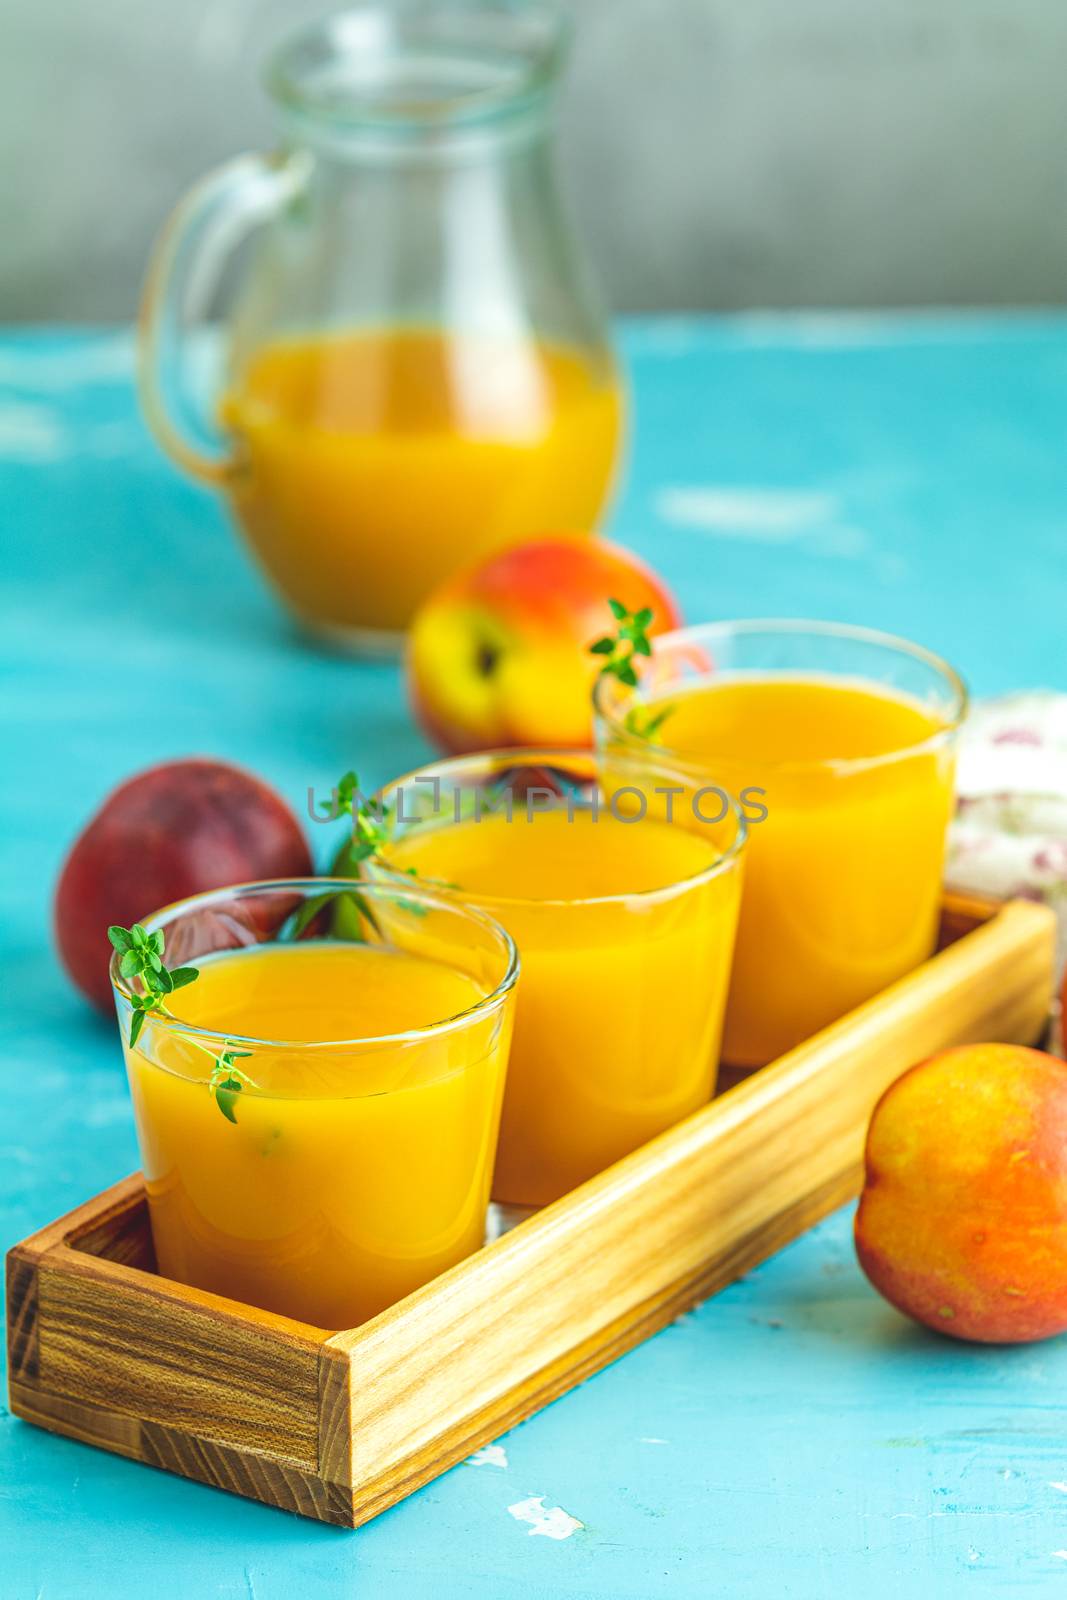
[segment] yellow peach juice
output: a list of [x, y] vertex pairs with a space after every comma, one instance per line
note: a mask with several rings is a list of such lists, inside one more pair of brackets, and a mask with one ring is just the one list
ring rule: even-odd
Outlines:
[[921, 963], [932, 952], [937, 934], [945, 837], [953, 802], [954, 750], [943, 715], [913, 698], [876, 685], [791, 674], [729, 677], [675, 689], [651, 700], [652, 711], [670, 709], [656, 737], [679, 763], [699, 762], [711, 782], [747, 799], [748, 835], [744, 888], [723, 1045], [724, 1058], [737, 1065], [759, 1065], [784, 1052]]
[[390, 846], [386, 859], [392, 869], [413, 869], [491, 912], [507, 928], [519, 947], [523, 967], [493, 1190], [494, 1198], [512, 1205], [539, 1205], [553, 1200], [707, 1102], [713, 1091], [739, 898], [739, 873], [701, 833], [654, 816], [618, 818], [603, 804], [598, 811], [555, 809], [524, 811], [518, 804], [511, 820], [499, 813], [413, 830]]
[[374, 1314], [481, 1246], [507, 1055], [508, 1019], [496, 1014], [468, 1027], [429, 1034], [413, 1043], [386, 1037], [371, 1049], [327, 1042], [399, 1034], [460, 1015], [484, 999], [486, 989], [466, 973], [419, 955], [356, 944], [317, 941], [227, 952], [202, 959], [197, 980], [170, 998], [180, 1022], [238, 1039], [300, 1041], [293, 1044], [233, 1043], [252, 1083], [233, 1097], [231, 1122], [208, 1085], [213, 1060], [174, 1024], [149, 1024], [127, 1056], [159, 1270], [169, 1277], [330, 1329], [351, 1326]]

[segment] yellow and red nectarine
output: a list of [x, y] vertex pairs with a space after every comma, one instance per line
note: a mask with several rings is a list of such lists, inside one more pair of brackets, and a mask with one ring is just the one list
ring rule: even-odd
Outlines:
[[1067, 1331], [1067, 1063], [1036, 1050], [1004, 1044], [979, 1044], [948, 1050], [908, 1071], [883, 1094], [872, 1115], [866, 1146], [866, 1180], [854, 1227], [859, 1262], [873, 1285], [896, 1307], [931, 1327], [962, 1339], [986, 1342], [1025, 1342]]
[[612, 596], [634, 611], [647, 606], [653, 610], [652, 634], [678, 627], [682, 618], [673, 596], [653, 571], [630, 551], [583, 534], [557, 534], [512, 547], [448, 580], [418, 611], [410, 633], [407, 663], [409, 691], [415, 715], [430, 739], [450, 754], [517, 745], [588, 746], [592, 740], [591, 688], [598, 668], [588, 645], [616, 627], [607, 602]]

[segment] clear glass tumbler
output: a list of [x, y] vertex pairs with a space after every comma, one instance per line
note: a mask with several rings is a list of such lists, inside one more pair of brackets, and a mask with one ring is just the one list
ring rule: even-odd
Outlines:
[[707, 1102], [715, 1086], [720, 1036], [739, 904], [744, 825], [731, 803], [705, 797], [696, 816], [694, 786], [665, 764], [652, 770], [622, 761], [605, 770], [593, 753], [540, 749], [493, 752], [433, 763], [390, 784], [382, 793], [393, 837], [365, 870], [385, 882], [412, 868], [439, 893], [491, 912], [517, 940], [523, 968], [493, 1191], [493, 1199], [514, 1206], [541, 1205], [555, 1199]]
[[519, 967], [512, 940], [492, 919], [407, 882], [403, 888], [316, 879], [244, 885], [184, 900], [146, 920], [146, 929], [163, 933], [168, 967], [196, 966], [199, 977], [167, 998], [173, 1016], [151, 1016], [130, 1045], [135, 989], [112, 962], [112, 978], [136, 1119], [158, 1269], [166, 1276], [327, 1329], [355, 1326], [482, 1246]]
[[[901, 639], [845, 624], [773, 620], [712, 623], [658, 637], [636, 690], [604, 678], [596, 689], [597, 737], [605, 756], [676, 764], [695, 781], [701, 777], [736, 795], [750, 825], [745, 884], [723, 1047], [724, 1059], [736, 1066], [759, 1066], [789, 1049], [920, 964], [934, 949], [938, 925], [946, 831], [952, 812], [956, 739], [967, 696], [958, 674], [935, 654]], [[662, 718], [648, 738], [649, 718]]]

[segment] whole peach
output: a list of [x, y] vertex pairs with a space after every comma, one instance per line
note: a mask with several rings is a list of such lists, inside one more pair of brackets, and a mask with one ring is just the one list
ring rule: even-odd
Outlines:
[[1025, 1342], [1067, 1331], [1067, 1063], [1035, 1050], [1006, 1044], [981, 1044], [951, 1049], [909, 1070], [887, 1090], [874, 1109], [867, 1137], [865, 1184], [854, 1227], [859, 1262], [873, 1285], [897, 1308], [929, 1326], [962, 1339], [986, 1342]]
[[128, 926], [179, 898], [256, 879], [303, 877], [313, 871], [309, 850], [297, 819], [285, 801], [257, 776], [228, 763], [203, 758], [164, 763], [133, 776], [109, 796], [75, 841], [63, 867], [55, 894], [54, 917], [57, 947], [69, 975], [90, 1001], [105, 1011], [113, 1004], [108, 971], [111, 952], [106, 929], [113, 923]]
[[598, 667], [588, 648], [596, 638], [616, 630], [608, 601], [615, 597], [631, 610], [653, 609], [652, 635], [679, 626], [681, 619], [674, 597], [651, 569], [630, 551], [587, 535], [563, 533], [541, 538], [506, 550], [449, 580], [421, 607], [412, 624], [407, 659], [409, 693], [416, 717], [433, 743], [451, 753], [520, 745], [588, 746], [592, 741], [591, 691]]

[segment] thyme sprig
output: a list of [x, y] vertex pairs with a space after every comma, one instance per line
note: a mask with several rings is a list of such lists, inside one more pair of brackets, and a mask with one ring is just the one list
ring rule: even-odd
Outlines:
[[[165, 936], [161, 929], [149, 934], [141, 924], [135, 924], [129, 929], [114, 924], [108, 928], [109, 941], [120, 956], [119, 972], [131, 983], [130, 999], [133, 1010], [129, 1034], [130, 1048], [134, 1047], [148, 1018], [155, 1015], [175, 1018], [167, 1003], [169, 995], [198, 979], [200, 969], [190, 966], [171, 969], [164, 964]], [[237, 1096], [245, 1086], [258, 1087], [252, 1078], [233, 1064], [238, 1060], [250, 1057], [251, 1052], [225, 1048], [218, 1052], [191, 1036], [187, 1041], [209, 1056], [214, 1063], [208, 1079], [209, 1090], [222, 1114], [232, 1123], [236, 1123], [235, 1105]], [[133, 987], [135, 980], [141, 983], [141, 993], [136, 992]]]
[[617, 624], [616, 632], [597, 639], [589, 648], [593, 655], [605, 658], [600, 669], [600, 676], [612, 676], [628, 687], [637, 687], [638, 678], [634, 663], [636, 657], [651, 657], [652, 651], [648, 630], [655, 614], [648, 606], [633, 613], [617, 599], [610, 598], [608, 603]]
[[130, 930], [114, 924], [108, 930], [109, 940], [121, 957], [119, 969], [121, 976], [131, 981], [138, 979], [142, 985], [142, 993], [131, 995], [134, 1012], [130, 1028], [130, 1046], [135, 1045], [146, 1020], [152, 1014], [171, 1015], [166, 1005], [166, 996], [195, 980], [200, 972], [194, 967], [168, 969], [163, 962], [165, 939], [161, 929], [149, 935], [143, 925], [135, 924]]
[[[330, 811], [331, 817], [348, 816], [352, 819], [352, 836], [334, 864], [335, 871], [342, 862], [351, 869], [377, 855], [380, 860], [383, 852], [394, 840], [397, 829], [397, 805], [385, 802], [378, 797], [366, 798], [355, 773], [347, 773], [338, 782], [335, 800], [322, 800], [323, 810]], [[393, 871], [445, 890], [456, 890], [458, 883], [451, 883], [445, 878], [427, 878], [415, 867], [389, 867]]]
[[394, 808], [362, 795], [357, 774], [350, 770], [339, 779], [332, 800], [320, 803], [332, 819], [344, 815], [352, 819], [351, 838], [346, 848], [346, 862], [353, 867], [378, 854], [390, 842], [395, 826]]
[[[639, 681], [635, 661], [652, 656], [652, 647], [648, 632], [655, 616], [652, 608], [646, 606], [632, 613], [620, 600], [610, 598], [608, 603], [617, 625], [616, 632], [599, 638], [589, 647], [591, 654], [602, 659], [599, 676], [615, 678], [626, 687], [637, 688]], [[672, 714], [674, 708], [668, 705], [655, 712], [647, 707], [635, 705], [628, 710], [623, 720], [627, 731], [640, 738], [650, 740]]]
[[[330, 800], [319, 803], [330, 822], [344, 816], [352, 819], [349, 834], [335, 856], [330, 871], [333, 876], [361, 878], [361, 864], [379, 853], [392, 837], [395, 821], [394, 811], [380, 800], [371, 800], [362, 793], [357, 773], [351, 770], [342, 775], [334, 787]], [[354, 889], [347, 892], [328, 891], [306, 903], [293, 930], [293, 937], [299, 937], [320, 910], [332, 905], [331, 917], [335, 933], [346, 938], [361, 939], [363, 922], [380, 935], [379, 925], [367, 898]]]
[[[350, 770], [339, 780], [330, 801], [319, 802], [332, 821], [343, 814], [352, 818], [351, 836], [334, 861], [334, 872], [350, 872], [357, 877], [360, 863], [375, 857], [381, 859], [383, 851], [394, 839], [399, 818], [396, 803], [385, 803], [379, 796], [366, 797], [361, 790], [357, 775]], [[389, 867], [426, 886], [455, 889], [460, 885], [441, 879], [424, 876], [415, 865], [403, 868]], [[378, 926], [365, 901], [359, 900], [359, 908], [374, 927]], [[415, 901], [397, 901], [421, 915], [425, 908]]]

